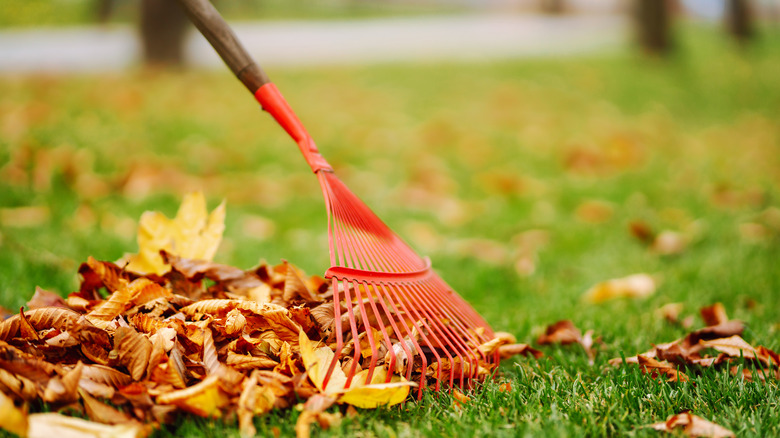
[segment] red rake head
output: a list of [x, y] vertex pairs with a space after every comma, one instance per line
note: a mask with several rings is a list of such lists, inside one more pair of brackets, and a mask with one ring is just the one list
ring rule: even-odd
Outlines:
[[[304, 156], [318, 177], [328, 210], [328, 218], [331, 267], [324, 275], [333, 281], [335, 356], [329, 368], [324, 385], [343, 358], [348, 388], [356, 374], [366, 368], [366, 382], [370, 382], [377, 367], [382, 365], [412, 381], [412, 375], [419, 375], [419, 398], [428, 378], [436, 379], [435, 389], [439, 390], [442, 380], [452, 387], [457, 383], [462, 386], [489, 374], [489, 370], [479, 364], [496, 364], [498, 355], [489, 355], [477, 348], [495, 337], [487, 323], [431, 269], [430, 262], [418, 255], [394, 233], [353, 193], [336, 177], [331, 168], [318, 152], [312, 140], [274, 85], [266, 83], [255, 95], [262, 105], [287, 131], [297, 142]], [[387, 372], [385, 382], [389, 382], [394, 372]]]

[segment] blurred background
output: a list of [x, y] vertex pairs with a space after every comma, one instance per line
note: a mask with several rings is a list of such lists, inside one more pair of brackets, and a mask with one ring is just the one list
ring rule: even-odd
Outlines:
[[[216, 0], [215, 4], [291, 103], [343, 180], [421, 253], [433, 256], [435, 268], [499, 328], [526, 334], [534, 324], [596, 311], [577, 308], [577, 296], [595, 282], [636, 272], [660, 273], [666, 284], [650, 306], [676, 300], [702, 305], [719, 299], [727, 304], [773, 302], [780, 287], [778, 269], [780, 155], [780, 1], [764, 0]], [[319, 187], [295, 147], [236, 81], [171, 0], [3, 0], [0, 22], [0, 305], [18, 309], [38, 286], [66, 293], [77, 286], [76, 268], [89, 256], [112, 261], [136, 249], [135, 228], [141, 213], [152, 208], [173, 216], [184, 192], [203, 190], [212, 209], [222, 198], [228, 202], [227, 232], [216, 261], [248, 268], [265, 259], [275, 264], [283, 257], [313, 273], [323, 273], [328, 262], [325, 214]], [[538, 309], [532, 316], [503, 311], [507, 305]], [[640, 318], [603, 322], [643, 327], [649, 322]], [[612, 309], [618, 311], [640, 304], [622, 303]]]

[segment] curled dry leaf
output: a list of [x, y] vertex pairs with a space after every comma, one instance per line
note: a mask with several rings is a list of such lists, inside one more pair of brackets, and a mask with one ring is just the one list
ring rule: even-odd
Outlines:
[[591, 366], [594, 360], [595, 354], [593, 347], [594, 343], [600, 342], [600, 338], [594, 340], [592, 330], [588, 331], [583, 335], [579, 329], [569, 320], [561, 320], [547, 327], [545, 333], [537, 338], [537, 343], [541, 345], [556, 344], [566, 345], [568, 344], [577, 343], [582, 346], [588, 356]]
[[694, 415], [689, 412], [683, 412], [670, 417], [664, 422], [653, 424], [646, 426], [656, 430], [670, 433], [674, 433], [680, 430], [684, 435], [692, 437], [727, 438], [736, 436], [729, 430], [721, 426], [711, 422], [701, 417]]
[[725, 308], [722, 303], [718, 302], [700, 309], [701, 315], [704, 321], [707, 326], [716, 326], [729, 321]]
[[519, 344], [513, 344], [503, 345], [498, 348], [499, 355], [501, 359], [506, 359], [516, 355], [527, 355], [532, 356], [537, 359], [541, 358], [544, 354], [540, 351], [533, 348], [530, 345], [518, 343]]
[[592, 303], [599, 303], [613, 299], [620, 298], [645, 298], [653, 294], [656, 289], [656, 282], [654, 278], [648, 274], [640, 273], [621, 278], [604, 281], [595, 285], [586, 291], [583, 295], [583, 300]]
[[[679, 372], [684, 366], [686, 371], [699, 372], [704, 368], [717, 367], [730, 368], [732, 375], [740, 375], [748, 380], [752, 380], [754, 372], [746, 368], [740, 373], [738, 368], [732, 362], [743, 358], [758, 364], [757, 368], [770, 371], [757, 376], [762, 379], [773, 376], [780, 377], [780, 357], [774, 352], [762, 346], [754, 347], [739, 336], [745, 328], [740, 321], [728, 320], [724, 309], [718, 305], [702, 308], [703, 317], [711, 323], [718, 323], [692, 332], [683, 338], [668, 343], [658, 344], [652, 349], [646, 352], [632, 357], [611, 359], [609, 363], [614, 366], [626, 364], [640, 365], [643, 371], [655, 377], [664, 374], [669, 381], [688, 380], [688, 376]], [[719, 353], [714, 356], [706, 354], [713, 349]]]
[[59, 307], [66, 308], [67, 306], [64, 299], [58, 294], [43, 289], [37, 286], [34, 295], [27, 303], [27, 307], [30, 309], [35, 309], [47, 307]]

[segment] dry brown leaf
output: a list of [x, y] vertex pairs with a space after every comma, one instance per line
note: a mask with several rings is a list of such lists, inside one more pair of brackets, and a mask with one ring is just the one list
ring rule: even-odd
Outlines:
[[508, 345], [503, 345], [498, 348], [500, 358], [503, 360], [511, 357], [517, 355], [527, 355], [532, 356], [537, 359], [538, 359], [545, 355], [540, 351], [533, 348], [527, 344], [510, 344]]
[[91, 420], [99, 423], [110, 424], [120, 424], [129, 423], [133, 421], [131, 417], [125, 413], [107, 404], [100, 401], [92, 396], [87, 391], [79, 389], [79, 394], [82, 400], [84, 407], [86, 413]]
[[709, 306], [704, 307], [699, 310], [704, 321], [707, 326], [716, 326], [723, 323], [730, 321], [726, 313], [725, 308], [722, 303], [718, 302]]
[[78, 388], [84, 366], [80, 361], [76, 366], [66, 372], [61, 376], [57, 375], [51, 378], [47, 383], [42, 399], [49, 403], [68, 403], [75, 402], [78, 398]]
[[464, 405], [469, 403], [471, 400], [471, 398], [467, 396], [460, 391], [456, 388], [453, 388], [452, 391], [453, 400], [456, 406], [460, 407]]
[[736, 335], [729, 337], [710, 340], [702, 340], [699, 342], [703, 347], [712, 348], [731, 357], [740, 358], [738, 357], [752, 358], [756, 358], [757, 354], [756, 350], [748, 343], [738, 335]]
[[643, 372], [649, 375], [653, 378], [656, 378], [661, 376], [665, 377], [667, 382], [684, 382], [690, 380], [687, 375], [675, 368], [674, 365], [667, 362], [661, 362], [654, 359], [642, 355], [638, 355], [638, 363]]
[[148, 368], [149, 359], [152, 351], [152, 343], [146, 335], [136, 332], [132, 327], [119, 327], [114, 334], [114, 348], [108, 357], [117, 357], [117, 362], [127, 368], [133, 380], [139, 381], [142, 380]]
[[683, 412], [670, 417], [664, 422], [654, 424], [647, 426], [656, 430], [673, 433], [679, 430], [685, 435], [691, 437], [725, 438], [734, 437], [734, 433], [723, 427], [688, 412]]
[[539, 336], [536, 341], [538, 345], [560, 344], [564, 345], [579, 342], [582, 336], [580, 330], [569, 320], [562, 320], [551, 325], [546, 328], [545, 334]]
[[47, 307], [58, 307], [67, 308], [67, 305], [62, 297], [56, 293], [45, 290], [37, 286], [34, 295], [26, 304], [29, 309], [35, 309]]
[[630, 298], [634, 299], [641, 298], [645, 298], [653, 294], [656, 289], [656, 282], [654, 278], [648, 274], [640, 273], [621, 278], [604, 281], [595, 285], [586, 291], [583, 295], [583, 300], [592, 303], [600, 303], [609, 300], [619, 298]]

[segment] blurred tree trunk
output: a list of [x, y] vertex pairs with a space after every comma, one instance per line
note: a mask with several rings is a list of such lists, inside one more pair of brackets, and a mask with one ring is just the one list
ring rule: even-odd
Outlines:
[[140, 29], [144, 62], [148, 65], [182, 65], [184, 58], [184, 38], [188, 20], [182, 9], [175, 0], [141, 0]]
[[670, 11], [672, 6], [668, 0], [637, 0], [636, 5], [636, 21], [639, 43], [643, 50], [654, 55], [666, 55], [672, 50], [672, 44], [670, 32]]
[[565, 0], [541, 0], [540, 7], [542, 12], [548, 14], [562, 14], [565, 10]]
[[114, 0], [98, 0], [96, 3], [96, 13], [97, 19], [99, 24], [104, 24], [108, 23], [114, 7]]
[[730, 34], [735, 38], [737, 42], [743, 45], [747, 44], [755, 35], [751, 6], [749, 0], [728, 0], [726, 14], [726, 27]]

